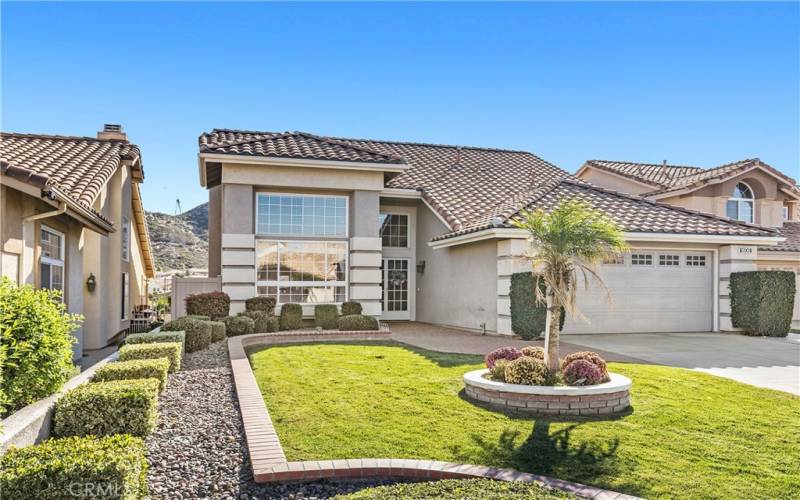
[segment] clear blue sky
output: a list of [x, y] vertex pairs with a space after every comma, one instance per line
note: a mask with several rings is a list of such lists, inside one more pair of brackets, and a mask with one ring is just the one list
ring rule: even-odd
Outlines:
[[207, 199], [197, 180], [197, 135], [214, 127], [265, 130], [303, 130], [320, 134], [526, 149], [572, 172], [592, 157], [711, 166], [755, 155], [794, 177], [800, 177], [800, 8], [798, 3], [552, 4], [285, 4], [155, 3], [133, 4], [14, 4], [2, 2], [2, 130], [92, 136], [104, 122], [123, 124], [131, 139], [142, 147], [146, 178], [144, 194], [147, 209], [172, 212], [178, 196], [185, 210]]

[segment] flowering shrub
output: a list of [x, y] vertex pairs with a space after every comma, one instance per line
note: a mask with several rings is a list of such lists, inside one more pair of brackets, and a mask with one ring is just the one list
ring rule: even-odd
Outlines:
[[544, 362], [535, 358], [527, 356], [521, 356], [509, 362], [505, 370], [505, 382], [513, 384], [534, 385], [543, 385], [547, 384], [548, 378], [548, 370]]
[[564, 358], [561, 363], [562, 372], [573, 362], [576, 360], [583, 359], [595, 365], [600, 371], [602, 377], [601, 381], [606, 382], [610, 380], [605, 360], [597, 353], [590, 351], [581, 351], [569, 355]]
[[534, 346], [525, 346], [521, 351], [524, 356], [532, 357], [537, 359], [544, 360], [544, 350], [542, 347]]
[[521, 351], [513, 347], [502, 347], [492, 351], [486, 355], [485, 360], [487, 368], [492, 369], [496, 360], [503, 359], [510, 361], [518, 358], [523, 355]]
[[603, 380], [601, 371], [598, 366], [585, 359], [576, 359], [566, 366], [562, 371], [564, 381], [568, 384], [576, 386], [595, 385], [601, 383]]
[[505, 359], [499, 359], [495, 361], [493, 366], [490, 370], [491, 378], [497, 381], [505, 382], [505, 370], [509, 363], [509, 361]]

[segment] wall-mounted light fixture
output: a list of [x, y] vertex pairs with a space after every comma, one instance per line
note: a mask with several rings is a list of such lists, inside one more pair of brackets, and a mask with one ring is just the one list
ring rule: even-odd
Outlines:
[[87, 288], [89, 292], [93, 292], [95, 290], [96, 286], [96, 278], [93, 273], [90, 273], [89, 277], [88, 277], [86, 282]]
[[417, 273], [422, 274], [424, 274], [425, 269], [426, 265], [426, 261], [424, 260], [422, 260], [418, 262], [416, 266]]

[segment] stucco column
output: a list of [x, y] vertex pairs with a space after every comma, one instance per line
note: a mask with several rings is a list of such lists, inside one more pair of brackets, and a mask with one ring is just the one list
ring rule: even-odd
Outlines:
[[515, 273], [530, 271], [530, 262], [523, 257], [528, 247], [528, 240], [520, 238], [501, 240], [497, 241], [497, 333], [503, 335], [514, 335], [511, 325], [510, 302], [510, 295], [511, 275]]
[[363, 308], [363, 314], [374, 316], [380, 316], [382, 312], [380, 303], [382, 274], [380, 269], [381, 263], [381, 239], [379, 235], [379, 196], [377, 191], [355, 190], [351, 198], [349, 274], [350, 287], [349, 292], [350, 299], [361, 303]]
[[221, 227], [221, 261], [222, 291], [230, 296], [231, 302], [230, 314], [234, 315], [245, 310], [245, 300], [256, 296], [256, 267], [254, 213], [254, 194], [252, 185], [232, 184], [224, 184], [221, 203], [222, 208]]
[[733, 327], [731, 317], [730, 287], [729, 289], [730, 275], [735, 272], [752, 271], [757, 270], [756, 259], [757, 261], [757, 247], [753, 246], [730, 245], [721, 247], [719, 253], [719, 328], [723, 331], [739, 331], [740, 329]]

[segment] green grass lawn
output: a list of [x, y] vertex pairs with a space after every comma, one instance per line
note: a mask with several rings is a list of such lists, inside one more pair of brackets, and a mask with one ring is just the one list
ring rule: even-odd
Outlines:
[[464, 372], [483, 367], [480, 356], [437, 353], [396, 344], [306, 344], [264, 348], [250, 353], [250, 361], [288, 459], [295, 460], [351, 458], [418, 458], [514, 468], [646, 497], [717, 498], [796, 498], [800, 488], [800, 398], [684, 369], [645, 365], [611, 363], [610, 369], [633, 379], [631, 414], [617, 419], [558, 421], [527, 417], [515, 417], [476, 406], [462, 397]]

